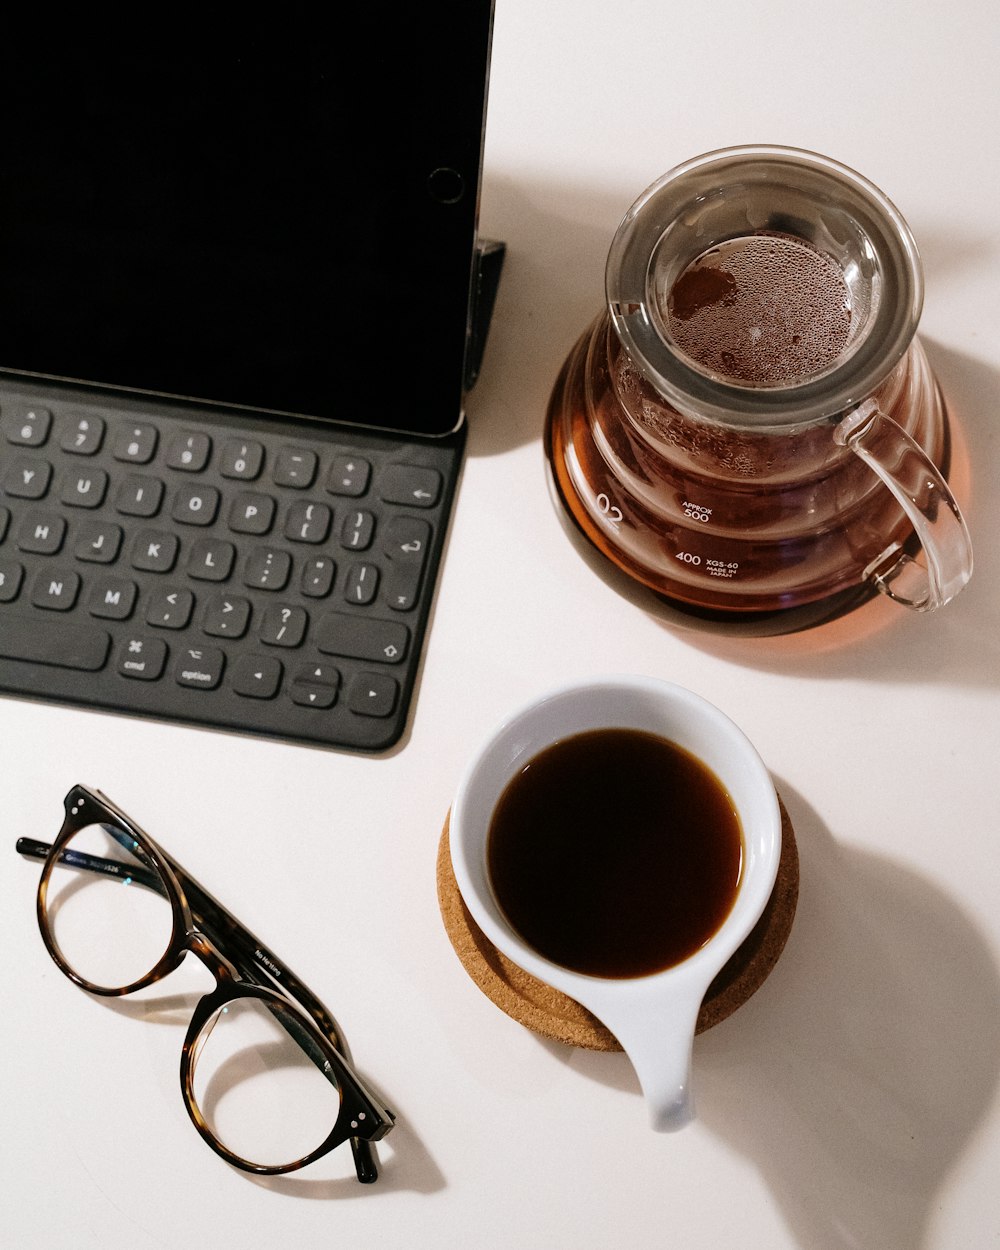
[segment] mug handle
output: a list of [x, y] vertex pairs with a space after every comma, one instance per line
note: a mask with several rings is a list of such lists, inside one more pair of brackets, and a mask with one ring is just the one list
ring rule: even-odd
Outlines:
[[914, 528], [922, 550], [922, 561], [905, 553], [899, 543], [892, 543], [863, 572], [892, 600], [917, 611], [928, 611], [946, 605], [969, 581], [973, 566], [971, 539], [961, 511], [941, 473], [918, 444], [901, 426], [882, 412], [874, 399], [868, 399], [847, 414], [832, 431], [835, 442], [852, 450], [877, 475], [897, 499]]

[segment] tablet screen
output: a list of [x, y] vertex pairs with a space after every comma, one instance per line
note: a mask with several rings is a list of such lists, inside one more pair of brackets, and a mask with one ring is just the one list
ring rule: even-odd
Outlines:
[[46, 47], [44, 60], [7, 49], [0, 101], [0, 369], [419, 433], [445, 433], [460, 422], [488, 64], [491, 4], [477, 0], [438, 0], [430, 6], [358, 6], [343, 30], [314, 29], [292, 17], [234, 31], [225, 39], [97, 38], [88, 47]]

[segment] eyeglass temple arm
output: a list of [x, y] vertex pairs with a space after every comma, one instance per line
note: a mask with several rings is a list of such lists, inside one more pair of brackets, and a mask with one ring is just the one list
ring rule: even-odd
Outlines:
[[[396, 1118], [367, 1088], [354, 1071], [349, 1048], [345, 1037], [319, 999], [282, 963], [265, 951], [257, 939], [175, 861], [160, 849], [161, 853], [179, 879], [196, 921], [209, 931], [208, 936], [229, 938], [245, 961], [237, 964], [239, 971], [252, 982], [267, 985], [254, 970], [261, 969], [295, 999], [328, 1035], [351, 1069], [351, 1073], [365, 1094], [384, 1115], [389, 1129]], [[158, 874], [154, 871], [70, 849], [63, 852], [59, 859], [71, 867], [115, 877], [142, 885], [163, 896], [166, 892]], [[353, 1136], [350, 1140], [359, 1182], [370, 1183], [377, 1179], [378, 1172], [370, 1142]], [[16, 843], [16, 851], [32, 858], [45, 859], [51, 850], [51, 844], [22, 836]], [[308, 1034], [304, 1033], [296, 1039], [320, 1069], [324, 1069], [325, 1057], [313, 1051]], [[122, 832], [109, 824], [106, 831], [124, 846]], [[132, 855], [141, 855], [141, 847], [127, 847]], [[284, 1028], [293, 1022], [282, 1019]]]
[[[74, 850], [69, 848], [60, 855], [60, 861], [69, 866], [133, 882], [150, 889], [162, 896], [167, 894], [156, 872], [134, 865], [129, 865]], [[17, 838], [16, 847], [17, 852], [33, 858], [45, 859], [51, 850], [51, 844], [24, 837]]]
[[[332, 1038], [337, 1049], [350, 1061], [350, 1054], [346, 1039], [328, 1012], [314, 994], [271, 954], [267, 953], [253, 935], [169, 857], [165, 856], [180, 880], [196, 921], [211, 931], [209, 936], [229, 938], [249, 965], [239, 964], [239, 971], [253, 981], [261, 983], [254, 969], [259, 968], [284, 988]], [[158, 874], [152, 870], [69, 849], [62, 853], [60, 860], [69, 866], [133, 882], [164, 896], [166, 892]], [[44, 860], [52, 849], [50, 844], [21, 836], [15, 846], [18, 853]], [[107, 831], [119, 841], [119, 831], [109, 826]], [[131, 855], [142, 853], [136, 848], [129, 848]]]

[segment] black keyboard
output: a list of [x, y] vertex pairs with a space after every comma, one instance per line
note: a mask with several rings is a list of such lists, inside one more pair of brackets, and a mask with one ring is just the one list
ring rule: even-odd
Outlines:
[[462, 453], [464, 430], [445, 439], [416, 442], [347, 426], [274, 418], [66, 388], [0, 381], [0, 689], [16, 694], [350, 750], [381, 751], [398, 741], [407, 722]]

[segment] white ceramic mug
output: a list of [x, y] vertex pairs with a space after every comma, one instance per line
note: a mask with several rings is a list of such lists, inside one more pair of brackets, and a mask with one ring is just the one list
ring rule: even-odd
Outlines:
[[[636, 1070], [654, 1129], [679, 1129], [692, 1118], [691, 1057], [699, 1008], [709, 985], [752, 930], [768, 902], [775, 882], [781, 853], [781, 816], [769, 771], [748, 739], [728, 717], [701, 697], [675, 684], [640, 676], [610, 676], [555, 688], [506, 718], [468, 764], [452, 806], [449, 837], [452, 861], [459, 891], [475, 922], [495, 947], [525, 971], [580, 1003], [613, 1032]], [[573, 972], [550, 961], [526, 944], [510, 926], [493, 895], [487, 867], [487, 842], [494, 808], [507, 785], [530, 760], [552, 744], [579, 733], [606, 728], [625, 728], [650, 732], [679, 745], [708, 765], [730, 794], [742, 825], [744, 855], [740, 884], [731, 911], [715, 934], [693, 955], [662, 972], [632, 978], [610, 979]]]

